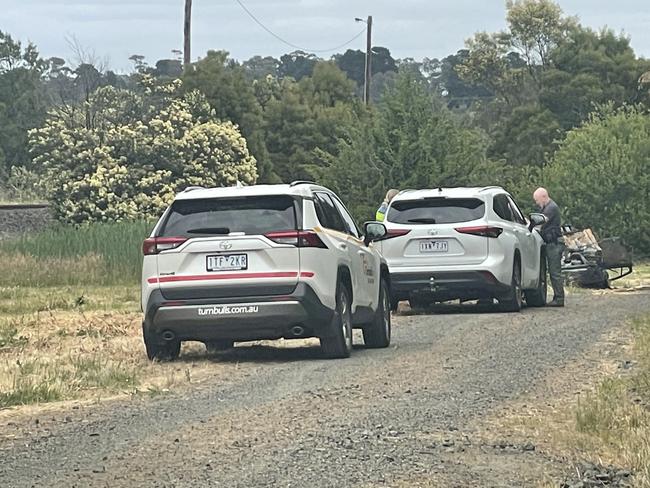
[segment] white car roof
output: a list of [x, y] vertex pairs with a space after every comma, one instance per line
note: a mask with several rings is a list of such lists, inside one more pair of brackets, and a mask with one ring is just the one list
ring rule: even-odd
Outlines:
[[493, 195], [497, 193], [504, 193], [505, 191], [502, 187], [496, 186], [490, 186], [488, 187], [463, 187], [427, 189], [417, 190], [404, 190], [394, 197], [393, 201], [421, 199], [435, 197], [462, 198], [475, 197], [480, 197], [488, 195]]
[[184, 200], [251, 196], [274, 195], [286, 195], [310, 197], [313, 190], [329, 190], [321, 186], [314, 184], [302, 183], [293, 185], [287, 184], [265, 185], [239, 186], [212, 188], [190, 187], [184, 191], [176, 195], [175, 200]]

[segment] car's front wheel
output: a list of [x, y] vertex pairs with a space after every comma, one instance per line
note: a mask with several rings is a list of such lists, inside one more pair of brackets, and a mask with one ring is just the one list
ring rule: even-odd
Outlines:
[[336, 301], [336, 309], [330, 325], [330, 329], [326, 335], [320, 338], [321, 348], [324, 354], [328, 358], [345, 358], [350, 356], [352, 349], [352, 322], [350, 293], [347, 288], [343, 283], [339, 282], [337, 286]]
[[210, 354], [214, 354], [220, 352], [230, 349], [234, 347], [234, 341], [230, 340], [217, 340], [213, 341], [208, 341], [204, 343], [206, 347], [206, 351]]
[[380, 285], [378, 306], [373, 321], [363, 327], [363, 336], [366, 347], [373, 348], [384, 348], [390, 346], [391, 334], [391, 314], [390, 299], [387, 282], [382, 279]]

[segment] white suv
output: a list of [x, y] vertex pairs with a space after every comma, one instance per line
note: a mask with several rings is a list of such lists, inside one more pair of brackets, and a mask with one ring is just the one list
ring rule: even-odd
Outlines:
[[403, 191], [393, 199], [386, 214], [385, 225], [388, 231], [379, 247], [388, 263], [391, 278], [392, 308], [396, 307], [398, 301], [408, 299], [414, 308], [422, 308], [432, 303], [457, 299], [464, 300], [482, 299], [492, 301], [496, 298], [505, 311], [520, 311], [524, 294], [528, 306], [542, 306], [546, 304], [547, 278], [543, 239], [533, 227], [546, 221], [542, 214], [531, 214], [528, 222], [511, 196], [500, 187], [481, 188], [447, 188]]
[[295, 182], [289, 185], [277, 185], [205, 189], [189, 188], [177, 196], [143, 244], [142, 307], [144, 314], [143, 333], [147, 354], [150, 359], [175, 359], [179, 354], [181, 342], [191, 340], [204, 342], [210, 351], [232, 348], [234, 342], [266, 339], [318, 337], [326, 357], [348, 357], [352, 349], [352, 328], [362, 328], [366, 347], [388, 347], [391, 334], [388, 267], [372, 243], [386, 234], [384, 225], [373, 222], [364, 225], [364, 237], [347, 210], [335, 194], [326, 188], [307, 182]]

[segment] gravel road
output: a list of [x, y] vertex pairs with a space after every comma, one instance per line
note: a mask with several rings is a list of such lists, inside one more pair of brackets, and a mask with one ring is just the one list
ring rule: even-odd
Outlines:
[[522, 397], [556, 369], [576, 359], [625, 320], [650, 311], [650, 294], [579, 295], [564, 309], [529, 309], [520, 314], [480, 313], [473, 307], [442, 307], [431, 314], [395, 316], [393, 346], [385, 350], [356, 350], [350, 359], [334, 361], [321, 359], [318, 348], [281, 349], [250, 346], [204, 360], [233, 371], [227, 381], [207, 381], [181, 392], [154, 397], [138, 397], [36, 414], [0, 422], [0, 487], [56, 486], [75, 487], [218, 487], [524, 486], [562, 474], [563, 465], [528, 446], [502, 446], [491, 451], [477, 445], [473, 435], [482, 418]]

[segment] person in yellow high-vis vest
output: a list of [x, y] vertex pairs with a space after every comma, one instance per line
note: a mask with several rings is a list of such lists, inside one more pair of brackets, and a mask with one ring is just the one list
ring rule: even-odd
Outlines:
[[380, 222], [384, 221], [388, 206], [392, 200], [400, 191], [396, 189], [389, 189], [384, 199], [384, 200], [379, 208], [376, 213], [376, 221]]

